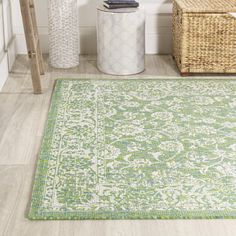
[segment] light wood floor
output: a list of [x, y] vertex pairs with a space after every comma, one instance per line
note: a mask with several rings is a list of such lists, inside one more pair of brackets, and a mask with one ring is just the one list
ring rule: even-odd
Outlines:
[[[12, 72], [9, 77], [0, 95], [0, 235], [9, 236], [52, 236], [57, 235], [68, 236], [155, 236], [236, 236], [236, 220], [188, 220], [130, 221], [35, 221], [33, 222], [26, 219], [36, 162], [49, 105], [53, 87], [54, 79], [59, 78], [114, 78], [110, 76], [102, 75], [96, 68], [96, 56], [82, 56], [79, 68], [68, 70], [56, 70], [49, 67], [47, 61], [47, 57], [45, 57], [47, 74], [42, 77], [43, 91], [43, 95], [33, 95], [31, 85], [30, 74], [25, 56], [18, 56]], [[146, 63], [147, 70], [142, 74], [131, 77], [146, 77], [157, 78], [165, 76], [179, 76], [176, 67], [170, 56], [147, 56]]]

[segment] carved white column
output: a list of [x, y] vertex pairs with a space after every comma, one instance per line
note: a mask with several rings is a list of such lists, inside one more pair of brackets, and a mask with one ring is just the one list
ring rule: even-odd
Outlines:
[[58, 68], [68, 68], [77, 66], [79, 63], [79, 38], [78, 31], [79, 27], [78, 24], [78, 13], [77, 0], [49, 0], [49, 54], [50, 62], [51, 66]]

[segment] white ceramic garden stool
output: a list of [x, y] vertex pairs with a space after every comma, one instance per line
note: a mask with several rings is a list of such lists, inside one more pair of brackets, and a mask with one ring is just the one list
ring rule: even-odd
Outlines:
[[79, 65], [79, 39], [78, 30], [79, 26], [78, 21], [78, 5], [77, 0], [49, 0], [49, 57], [50, 65], [56, 68], [69, 68], [74, 67]]
[[108, 74], [119, 75], [127, 75], [136, 74], [144, 71], [145, 67], [145, 18], [144, 11], [139, 9], [122, 9], [110, 10], [100, 6], [97, 10], [97, 46], [98, 58], [97, 65], [99, 70], [103, 72]]

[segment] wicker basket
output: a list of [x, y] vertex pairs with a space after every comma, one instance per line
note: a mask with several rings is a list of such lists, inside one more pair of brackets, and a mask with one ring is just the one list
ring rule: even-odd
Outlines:
[[236, 12], [236, 0], [174, 0], [173, 15], [173, 55], [182, 74], [195, 73], [236, 73], [236, 19], [228, 12]]

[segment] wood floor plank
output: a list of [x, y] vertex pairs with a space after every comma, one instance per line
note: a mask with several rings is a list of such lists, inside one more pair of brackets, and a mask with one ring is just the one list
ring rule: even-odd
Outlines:
[[141, 220], [127, 220], [125, 221], [71, 221], [67, 222], [63, 221], [60, 222], [60, 228], [59, 235], [67, 236], [71, 235], [102, 236], [147, 236], [145, 235], [152, 236], [162, 235], [165, 236], [186, 236], [184, 235], [193, 236], [234, 236], [236, 231], [235, 226], [235, 221], [233, 220], [226, 221], [226, 220], [162, 220]]
[[4, 234], [5, 225], [7, 225], [11, 217], [15, 212], [17, 206], [17, 202], [18, 202], [21, 196], [21, 193], [22, 187], [24, 183], [24, 166], [0, 166], [0, 235]]
[[28, 164], [32, 158], [36, 156], [39, 147], [37, 137], [42, 134], [42, 132], [46, 117], [46, 113], [49, 105], [50, 99], [50, 95], [14, 94], [9, 95], [5, 94], [0, 94], [0, 131], [1, 135], [0, 142], [0, 165], [5, 165]]
[[[31, 221], [27, 219], [27, 217], [30, 201], [35, 167], [31, 165], [27, 165], [24, 169], [24, 184], [18, 187], [21, 194], [19, 198], [17, 199], [17, 203], [15, 207], [12, 211], [9, 218], [7, 223], [2, 227], [0, 228], [0, 235], [9, 236], [48, 236], [55, 236], [59, 235], [59, 221]], [[11, 193], [14, 195], [14, 191]], [[2, 229], [2, 235], [1, 233]]]

